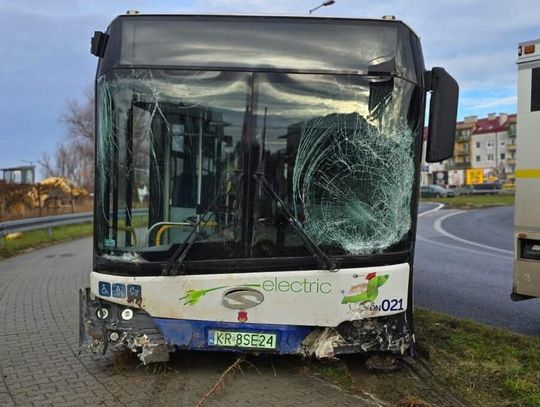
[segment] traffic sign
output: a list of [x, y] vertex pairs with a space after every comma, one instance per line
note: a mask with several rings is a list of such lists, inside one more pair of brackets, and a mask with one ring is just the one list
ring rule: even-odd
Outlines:
[[466, 172], [466, 184], [469, 185], [475, 184], [479, 184], [483, 183], [484, 179], [484, 173], [483, 169], [479, 168], [480, 169], [467, 169]]

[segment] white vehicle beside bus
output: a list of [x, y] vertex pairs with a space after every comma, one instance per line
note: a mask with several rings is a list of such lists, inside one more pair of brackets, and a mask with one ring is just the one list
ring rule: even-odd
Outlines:
[[358, 352], [411, 353], [414, 345], [413, 314], [413, 267], [426, 92], [431, 92], [427, 161], [439, 162], [453, 155], [458, 85], [442, 67], [426, 71], [418, 36], [403, 22], [393, 19], [366, 19], [248, 16], [150, 15], [131, 14], [117, 17], [104, 32], [94, 33], [91, 52], [99, 58], [96, 80], [96, 169], [94, 217], [94, 262], [89, 287], [80, 291], [80, 321], [81, 345], [104, 353], [108, 347], [129, 347], [145, 363], [165, 361], [174, 349], [315, 355], [321, 357]]
[[513, 289], [512, 297], [517, 300], [533, 297], [540, 297], [540, 212], [539, 208], [540, 198], [540, 39], [520, 43], [518, 50], [518, 101], [517, 124], [517, 147], [515, 203], [515, 251]]

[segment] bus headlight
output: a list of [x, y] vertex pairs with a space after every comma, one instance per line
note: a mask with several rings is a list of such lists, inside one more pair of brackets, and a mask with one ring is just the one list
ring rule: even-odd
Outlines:
[[126, 320], [130, 320], [133, 318], [133, 314], [134, 315], [132, 310], [128, 308], [127, 308], [123, 310], [121, 314], [122, 319], [128, 321]]
[[109, 313], [107, 309], [105, 308], [98, 308], [96, 312], [96, 316], [100, 319], [105, 319], [108, 317]]

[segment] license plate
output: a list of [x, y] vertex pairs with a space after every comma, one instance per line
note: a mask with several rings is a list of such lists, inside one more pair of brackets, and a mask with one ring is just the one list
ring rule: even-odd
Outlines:
[[277, 335], [268, 333], [240, 332], [211, 330], [208, 334], [208, 344], [212, 346], [225, 347], [251, 348], [266, 349], [276, 349], [277, 339]]

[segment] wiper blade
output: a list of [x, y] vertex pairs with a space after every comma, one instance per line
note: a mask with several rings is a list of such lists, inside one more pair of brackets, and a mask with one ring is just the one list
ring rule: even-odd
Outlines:
[[[201, 226], [207, 221], [207, 217], [215, 208], [222, 197], [226, 193], [227, 183], [221, 187], [221, 189], [204, 213], [200, 217], [184, 241], [167, 261], [167, 265], [163, 271], [163, 275], [171, 276], [172, 275], [178, 275], [184, 261], [190, 250], [201, 234], [203, 229]], [[236, 177], [242, 174], [241, 172], [236, 172], [228, 182], [236, 182]]]
[[329, 270], [330, 271], [337, 271], [336, 265], [320, 248], [311, 238], [307, 233], [302, 225], [295, 216], [294, 217], [288, 207], [270, 185], [262, 173], [258, 172], [253, 175], [254, 177], [259, 183], [264, 191], [279, 204], [285, 215], [288, 222], [303, 241], [308, 250], [310, 251], [320, 268]]

